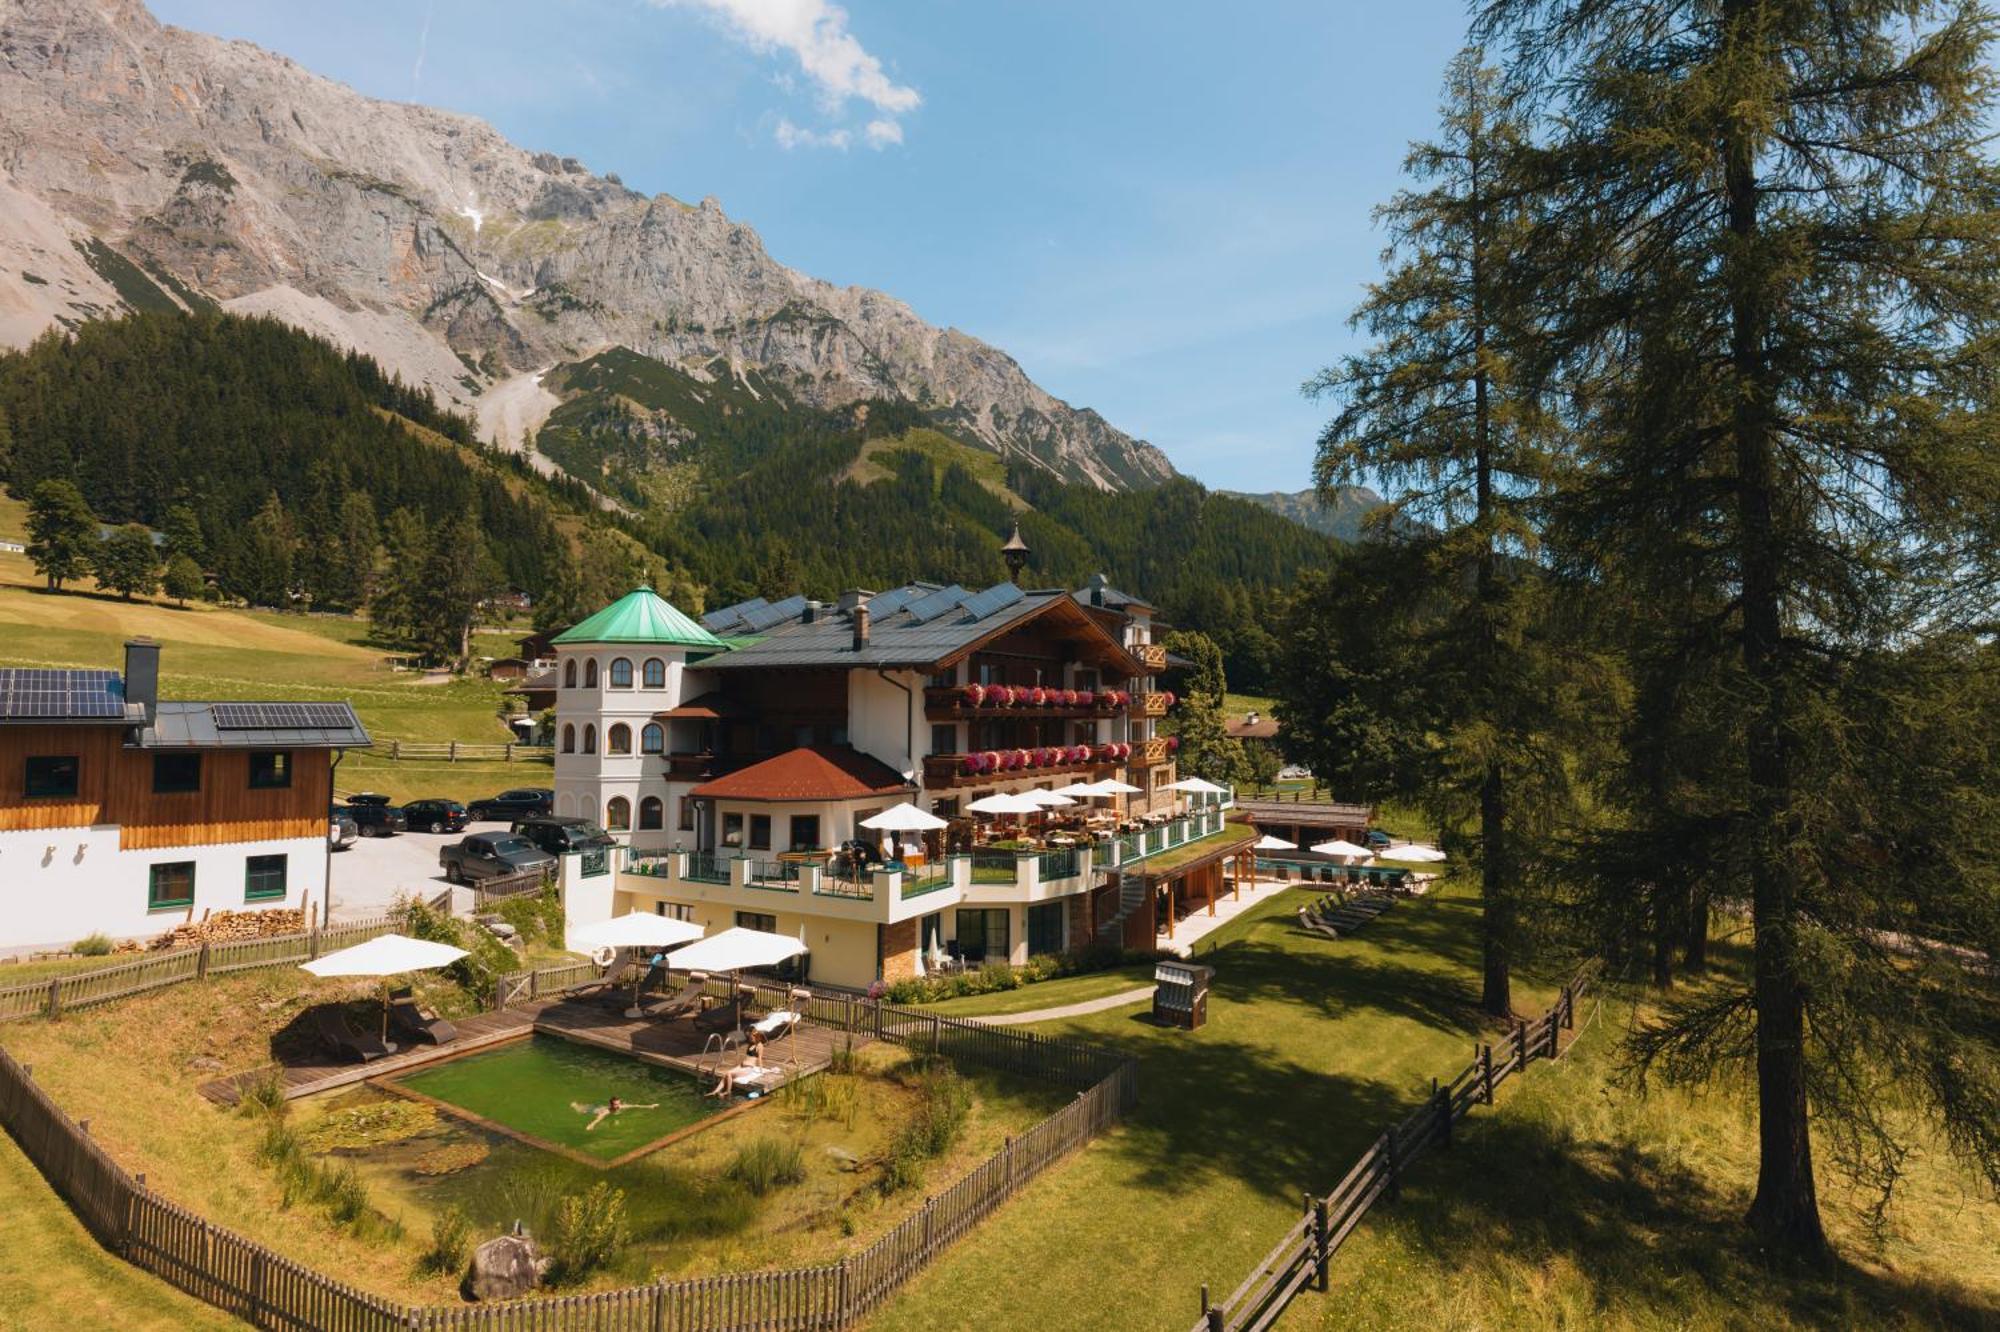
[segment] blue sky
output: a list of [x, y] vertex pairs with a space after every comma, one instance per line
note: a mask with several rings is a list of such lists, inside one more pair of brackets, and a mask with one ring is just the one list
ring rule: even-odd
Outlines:
[[958, 327], [1001, 346], [1049, 391], [1163, 447], [1178, 467], [1212, 486], [1255, 490], [1304, 488], [1323, 408], [1300, 397], [1299, 383], [1353, 344], [1345, 319], [1376, 268], [1381, 241], [1369, 211], [1395, 189], [1406, 142], [1431, 130], [1444, 66], [1463, 39], [1460, 1], [1199, 4], [1161, 0], [515, 0], [327, 0], [307, 6], [256, 0], [152, 0], [162, 20], [267, 46], [374, 96], [423, 102], [481, 116], [522, 146], [572, 155], [644, 192], [717, 198], [731, 216], [757, 227], [775, 258], [823, 278], [888, 290], [932, 322]]

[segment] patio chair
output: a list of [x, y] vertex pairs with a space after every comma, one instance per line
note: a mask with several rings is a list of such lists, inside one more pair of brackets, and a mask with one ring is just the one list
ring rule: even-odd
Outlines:
[[395, 1052], [398, 1048], [393, 1042], [385, 1042], [371, 1033], [363, 1034], [353, 1030], [337, 1006], [323, 1006], [313, 1010], [313, 1026], [316, 1033], [335, 1053], [358, 1062], [368, 1062]]
[[1338, 939], [1340, 935], [1338, 930], [1320, 919], [1307, 907], [1299, 907], [1297, 916], [1300, 927], [1306, 931], [1330, 939]]
[[389, 1025], [399, 1036], [440, 1046], [456, 1039], [457, 1033], [452, 1023], [419, 1006], [409, 988], [403, 987], [390, 993]]
[[645, 1010], [645, 1016], [650, 1019], [673, 1020], [695, 1016], [703, 1010], [707, 999], [701, 987], [690, 985], [666, 997], [659, 1003]]

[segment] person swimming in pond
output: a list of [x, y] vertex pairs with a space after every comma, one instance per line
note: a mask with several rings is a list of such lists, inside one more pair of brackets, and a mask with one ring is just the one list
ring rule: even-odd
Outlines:
[[624, 1110], [658, 1108], [659, 1103], [626, 1103], [616, 1096], [612, 1096], [603, 1104], [572, 1103], [572, 1108], [579, 1113], [592, 1115], [590, 1122], [585, 1125], [585, 1131], [592, 1131], [604, 1120]]
[[753, 1028], [750, 1032], [750, 1043], [738, 1064], [731, 1068], [719, 1071], [717, 1084], [707, 1092], [707, 1096], [715, 1098], [727, 1098], [734, 1090], [738, 1081], [751, 1082], [759, 1077], [763, 1068], [763, 1051], [766, 1037], [764, 1032]]

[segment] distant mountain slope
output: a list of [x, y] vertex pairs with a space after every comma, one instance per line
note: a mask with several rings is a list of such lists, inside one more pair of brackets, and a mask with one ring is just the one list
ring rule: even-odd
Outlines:
[[423, 107], [373, 101], [262, 49], [162, 26], [135, 0], [0, 0], [0, 343], [20, 345], [45, 328], [127, 310], [207, 307], [269, 314], [359, 351], [479, 420], [488, 437], [515, 444], [558, 404], [536, 376], [616, 346], [688, 373], [778, 385], [792, 402], [829, 409], [874, 399], [911, 404], [950, 433], [1056, 477], [1112, 490], [1154, 485], [1175, 474], [1163, 453], [1039, 389], [1005, 353], [957, 330], [934, 328], [887, 294], [822, 282], [773, 261], [752, 229], [726, 217], [717, 203], [642, 196], [570, 158], [518, 149], [481, 121]]
[[1341, 488], [1334, 504], [1324, 505], [1313, 490], [1257, 493], [1222, 491], [1216, 493], [1248, 501], [1286, 517], [1317, 532], [1351, 542], [1359, 539], [1367, 515], [1385, 503], [1378, 493], [1367, 487], [1350, 486]]

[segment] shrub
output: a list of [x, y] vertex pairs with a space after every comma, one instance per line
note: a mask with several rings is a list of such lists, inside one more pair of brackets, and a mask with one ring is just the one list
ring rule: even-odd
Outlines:
[[245, 1115], [267, 1114], [282, 1115], [287, 1108], [284, 1080], [280, 1071], [274, 1068], [252, 1078], [241, 1087], [239, 1094], [238, 1112]]
[[111, 939], [102, 932], [95, 932], [77, 941], [72, 948], [75, 953], [84, 956], [104, 956], [111, 953], [114, 945]]
[[886, 1155], [880, 1187], [884, 1194], [893, 1194], [921, 1183], [928, 1160], [947, 1153], [961, 1135], [970, 1109], [971, 1094], [963, 1079], [947, 1065], [932, 1059], [922, 1061], [917, 1083], [920, 1098], [915, 1115], [896, 1134]]
[[356, 1167], [349, 1161], [330, 1171], [321, 1168], [323, 1202], [330, 1218], [339, 1226], [351, 1228], [368, 1216], [370, 1209], [367, 1189]]
[[418, 1260], [419, 1272], [444, 1275], [454, 1274], [464, 1269], [469, 1256], [471, 1222], [465, 1211], [456, 1204], [447, 1207], [433, 1218], [431, 1243]]
[[568, 1284], [581, 1281], [591, 1273], [612, 1263], [630, 1238], [625, 1216], [625, 1193], [601, 1181], [584, 1193], [564, 1197], [556, 1212], [550, 1235], [549, 1251], [551, 1259], [550, 1278], [552, 1284]]
[[499, 977], [518, 968], [519, 958], [506, 944], [484, 929], [469, 929], [446, 912], [435, 909], [421, 899], [412, 897], [399, 900], [396, 908], [405, 915], [405, 931], [410, 937], [453, 945], [467, 950], [467, 956], [454, 962], [439, 973], [458, 986], [468, 999], [483, 1005]]
[[795, 1082], [788, 1081], [780, 1090], [779, 1097], [789, 1113], [809, 1124], [824, 1119], [837, 1120], [848, 1126], [852, 1125], [857, 1109], [857, 1096], [852, 1077], [830, 1071]]
[[858, 1063], [851, 1033], [838, 1048], [833, 1050], [830, 1055], [829, 1070], [835, 1074], [850, 1075], [857, 1071]]
[[497, 914], [517, 931], [525, 942], [560, 944], [564, 938], [564, 917], [560, 891], [550, 884], [538, 892], [504, 899], [496, 906]]
[[755, 1196], [762, 1197], [777, 1188], [795, 1185], [803, 1181], [806, 1174], [801, 1146], [797, 1143], [765, 1137], [756, 1139], [740, 1148], [724, 1171], [725, 1177], [739, 1182]]

